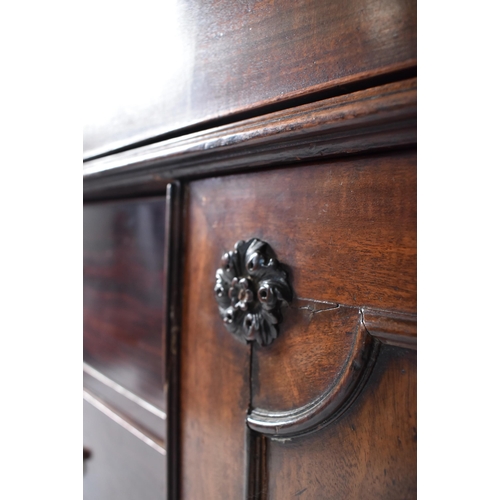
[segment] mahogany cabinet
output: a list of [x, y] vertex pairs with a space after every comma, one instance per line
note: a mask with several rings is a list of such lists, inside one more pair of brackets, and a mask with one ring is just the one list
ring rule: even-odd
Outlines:
[[[190, 70], [165, 72], [162, 95], [154, 97], [138, 87], [133, 120], [120, 120], [121, 107], [111, 107], [84, 128], [84, 372], [84, 498], [93, 499], [410, 499], [416, 496], [416, 4], [410, 1], [394, 1], [202, 2], [186, 0], [178, 4], [176, 35]], [[173, 65], [173, 57], [167, 49], [164, 62]], [[151, 48], [161, 54], [168, 46]]]

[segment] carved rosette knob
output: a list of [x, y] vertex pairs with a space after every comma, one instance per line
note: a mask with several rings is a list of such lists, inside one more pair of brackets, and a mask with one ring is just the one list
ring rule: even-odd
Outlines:
[[226, 327], [235, 337], [242, 341], [256, 341], [263, 346], [271, 344], [278, 334], [278, 326], [282, 321], [282, 307], [291, 302], [293, 294], [285, 272], [282, 268], [270, 246], [256, 237], [247, 241], [240, 241], [235, 244], [234, 251], [226, 252], [222, 257], [222, 267], [216, 271], [216, 282], [214, 290], [220, 313]]

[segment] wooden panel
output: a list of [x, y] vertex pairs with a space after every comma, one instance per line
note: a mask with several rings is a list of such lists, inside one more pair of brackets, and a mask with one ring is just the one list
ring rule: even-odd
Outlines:
[[368, 384], [348, 411], [337, 420], [315, 433], [300, 437], [283, 439], [275, 438], [267, 439], [267, 471], [269, 499], [300, 498], [317, 500], [334, 498], [353, 499], [374, 499], [395, 500], [416, 498], [416, 352], [389, 347], [383, 347]]
[[132, 434], [131, 430], [136, 432], [117, 416], [110, 412], [91, 397], [87, 396], [92, 404], [84, 400], [83, 407], [83, 446], [90, 451], [90, 458], [85, 461], [83, 481], [83, 499], [88, 500], [108, 500], [112, 499], [129, 500], [165, 500], [165, 483], [165, 452], [154, 445], [149, 444], [146, 436], [140, 440], [141, 433]]
[[[277, 254], [279, 260], [290, 267], [293, 288], [298, 297], [351, 305], [416, 312], [416, 155], [413, 151], [311, 164], [308, 168], [294, 168], [209, 179], [192, 183], [191, 190], [192, 203], [209, 241], [204, 260], [210, 257], [213, 275], [218, 267], [220, 256], [239, 240], [256, 237], [268, 242]], [[206, 289], [215, 282], [209, 274]], [[199, 246], [205, 248], [206, 242], [202, 240]]]
[[[87, 99], [85, 106], [84, 153], [88, 157], [182, 129], [198, 123], [225, 117], [304, 95], [312, 91], [321, 91], [369, 77], [416, 65], [416, 0], [302, 0], [291, 3], [286, 0], [268, 0], [247, 2], [186, 0], [171, 2], [148, 0], [140, 11], [121, 4], [119, 12], [100, 12], [88, 38], [85, 88]], [[109, 24], [114, 25], [114, 37], [109, 36]]]
[[269, 346], [254, 345], [252, 356], [252, 410], [247, 420], [250, 427], [260, 433], [283, 436], [288, 436], [312, 430], [345, 409], [369, 375], [378, 350], [372, 336], [384, 343], [416, 349], [416, 316], [370, 309], [361, 310], [355, 307], [347, 307], [331, 304], [297, 299], [287, 308], [282, 328], [283, 333]]
[[198, 205], [189, 203], [187, 245], [185, 264], [181, 350], [180, 403], [180, 489], [182, 498], [190, 499], [243, 498], [246, 486], [246, 431], [245, 420], [250, 400], [249, 381], [250, 347], [239, 343], [226, 331], [220, 318], [213, 294], [214, 275], [219, 256], [217, 244]]
[[261, 347], [255, 344], [252, 359], [252, 410], [247, 419], [250, 428], [264, 434], [282, 436], [296, 435], [316, 429], [344, 409], [363, 385], [370, 373], [377, 350], [362, 323], [361, 311], [356, 308], [321, 304], [300, 300], [287, 315], [283, 328], [283, 333], [271, 346]]
[[326, 393], [329, 388], [334, 385], [348, 367], [345, 363], [352, 363], [351, 354], [354, 349], [360, 314], [356, 308], [343, 308], [332, 305], [298, 300], [287, 312], [282, 328], [284, 333], [271, 345], [266, 347], [254, 346], [252, 370], [252, 407], [275, 411], [285, 411], [295, 409], [310, 403]]
[[125, 388], [161, 409], [165, 409], [163, 386], [162, 325], [164, 292], [163, 284], [165, 217], [165, 198], [157, 198], [84, 205], [84, 358], [85, 362]]

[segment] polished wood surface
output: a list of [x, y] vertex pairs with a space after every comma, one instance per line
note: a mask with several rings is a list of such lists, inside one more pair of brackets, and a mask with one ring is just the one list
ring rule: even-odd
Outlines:
[[[340, 87], [378, 75], [416, 66], [416, 2], [412, 0], [302, 0], [291, 3], [285, 0], [237, 2], [229, 0], [214, 2], [187, 0], [172, 2], [149, 0], [142, 11], [121, 5], [119, 12], [101, 11], [85, 45], [90, 55], [86, 62], [84, 152], [86, 158], [174, 133], [179, 134], [194, 126], [199, 129], [223, 118], [234, 119], [273, 105], [287, 106], [288, 100], [328, 89], [340, 91]], [[109, 24], [115, 26], [115, 36], [109, 37]]]
[[[148, 0], [138, 9], [123, 5], [116, 11], [101, 11], [86, 41], [95, 50], [85, 65], [84, 172], [84, 448], [85, 498], [196, 499], [416, 499], [416, 165], [417, 125], [416, 0], [268, 0], [254, 1]], [[242, 255], [222, 287], [230, 303], [216, 286], [216, 271], [221, 265], [221, 255], [238, 241], [264, 240], [272, 250]], [[224, 314], [236, 305], [243, 311], [270, 313], [236, 338], [226, 327], [236, 316]], [[269, 346], [252, 342], [259, 324], [276, 339]], [[116, 37], [108, 37], [110, 22], [117, 26]], [[277, 288], [277, 275], [291, 286]]]
[[376, 151], [382, 148], [416, 146], [417, 103], [416, 78], [412, 78], [310, 103], [271, 113], [241, 122], [175, 138], [84, 163], [84, 195], [87, 199], [145, 192], [164, 192], [165, 183], [172, 179], [187, 178], [222, 174], [280, 165], [286, 165], [347, 154]]
[[[252, 372], [252, 400], [251, 411], [247, 418], [247, 424], [253, 430], [266, 435], [272, 435], [282, 438], [316, 430], [345, 410], [355, 397], [369, 376], [378, 351], [378, 343], [374, 342], [364, 327], [359, 309], [339, 306], [335, 309], [326, 309], [318, 311], [326, 321], [317, 320], [314, 325], [305, 325], [296, 314], [290, 319], [298, 323], [299, 328], [291, 328], [292, 332], [278, 348], [274, 345], [268, 351], [254, 345]], [[297, 348], [302, 342], [304, 349]]]
[[[361, 366], [356, 365], [356, 370], [352, 370], [352, 365], [359, 362], [355, 360], [360, 326], [360, 311], [356, 308], [336, 307], [332, 304], [320, 304], [309, 301], [298, 301], [285, 313], [286, 317], [282, 328], [283, 334], [270, 346], [262, 347], [255, 344], [252, 359], [252, 408], [264, 409], [268, 411], [283, 412], [299, 408], [316, 401], [330, 390], [336, 390], [338, 384], [342, 384], [345, 373], [359, 371]], [[314, 414], [316, 410], [311, 408], [310, 415]], [[283, 434], [283, 428], [279, 428], [279, 433]], [[289, 415], [288, 420], [292, 419], [294, 415]]]
[[[412, 333], [416, 303], [415, 272], [415, 150], [411, 150], [310, 164], [305, 168], [288, 168], [200, 180], [189, 183], [185, 224], [184, 301], [180, 389], [181, 409], [181, 498], [217, 498], [221, 491], [229, 491], [228, 498], [264, 498], [262, 492], [267, 490], [271, 498], [292, 498], [305, 487], [312, 489], [308, 498], [330, 498], [334, 491], [345, 498], [377, 498], [388, 492], [386, 479], [381, 480], [370, 497], [367, 492], [380, 471], [403, 485], [388, 493], [412, 498], [414, 447], [407, 447], [408, 429], [414, 427], [414, 378], [398, 386], [391, 366], [400, 356], [393, 347], [380, 347], [379, 337], [402, 334], [403, 344]], [[214, 296], [215, 272], [220, 263], [220, 257], [236, 240], [257, 237], [270, 243], [280, 262], [286, 266], [296, 296], [284, 315], [282, 333], [271, 346], [243, 346], [224, 328]], [[361, 405], [366, 411], [352, 419], [354, 427], [366, 425], [370, 433], [392, 406], [374, 406], [377, 375], [385, 370], [392, 371], [380, 395], [383, 399], [390, 387], [410, 399], [390, 416], [402, 425], [404, 449], [398, 450], [395, 430], [380, 429], [381, 447], [387, 438], [389, 445], [374, 458], [373, 471], [366, 473], [366, 453], [373, 457], [377, 451], [371, 435], [359, 435], [360, 441], [346, 450], [335, 429]], [[339, 459], [360, 453], [351, 475], [340, 476], [330, 466], [332, 453]], [[320, 462], [319, 487], [307, 486], [316, 462]], [[298, 471], [299, 483], [288, 478], [294, 470]], [[375, 336], [364, 325], [364, 313]], [[331, 434], [338, 440], [327, 446]], [[400, 461], [395, 451], [405, 456]]]
[[216, 259], [206, 244], [211, 241], [210, 229], [201, 211], [189, 209], [185, 223], [186, 235], [181, 353], [180, 406], [180, 498], [191, 499], [244, 498], [246, 486], [247, 450], [247, 431], [245, 423], [250, 397], [250, 346], [239, 343], [224, 329], [213, 295], [213, 285], [215, 270], [220, 254]]
[[369, 333], [383, 343], [396, 346], [413, 349], [417, 350], [417, 319], [416, 314], [409, 315], [384, 311], [379, 311], [366, 308], [362, 310], [363, 318], [363, 322]]
[[132, 433], [133, 429], [117, 415], [110, 411], [97, 400], [90, 395], [86, 395], [87, 400], [83, 401], [83, 445], [91, 456], [85, 460], [83, 482], [83, 499], [88, 500], [108, 500], [112, 499], [129, 500], [164, 500], [166, 488], [165, 479], [165, 453], [139, 432]]
[[317, 432], [304, 436], [284, 439], [272, 438], [267, 440], [266, 454], [268, 499], [295, 498], [321, 500], [336, 498], [355, 499], [379, 499], [396, 500], [416, 498], [416, 353], [413, 351], [383, 346], [368, 383], [351, 407], [335, 421]]
[[166, 222], [165, 261], [165, 292], [163, 328], [164, 350], [165, 354], [164, 373], [167, 411], [166, 436], [168, 450], [167, 457], [167, 498], [179, 498], [179, 454], [180, 450], [179, 439], [179, 386], [181, 351], [182, 304], [183, 286], [182, 280], [184, 261], [184, 236], [183, 232], [184, 212], [184, 187], [179, 181], [167, 184], [166, 195]]
[[162, 333], [164, 289], [164, 270], [165, 197], [90, 204], [84, 205], [84, 337], [83, 341], [84, 361], [107, 377], [160, 409], [165, 410]]
[[[238, 240], [256, 237], [266, 241], [273, 247], [280, 261], [290, 267], [293, 288], [298, 298], [320, 300], [352, 306], [368, 306], [381, 309], [392, 309], [414, 313], [416, 309], [416, 155], [414, 151], [401, 152], [312, 164], [302, 168], [294, 168], [216, 178], [193, 182], [190, 187], [191, 205], [197, 219], [204, 221], [205, 237], [200, 255], [210, 255], [213, 262], [213, 275], [223, 252]], [[207, 274], [206, 279], [212, 282], [214, 278]]]

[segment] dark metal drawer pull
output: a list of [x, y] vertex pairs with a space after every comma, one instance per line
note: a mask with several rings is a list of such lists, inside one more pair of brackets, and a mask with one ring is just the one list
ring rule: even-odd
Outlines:
[[245, 342], [256, 341], [261, 345], [270, 345], [278, 334], [278, 326], [282, 321], [282, 307], [289, 304], [294, 296], [286, 273], [269, 244], [258, 239], [254, 238], [247, 241], [240, 241], [235, 244], [234, 251], [230, 251], [223, 254], [221, 268], [217, 270], [216, 275], [215, 294], [221, 316], [227, 329], [238, 339]]

